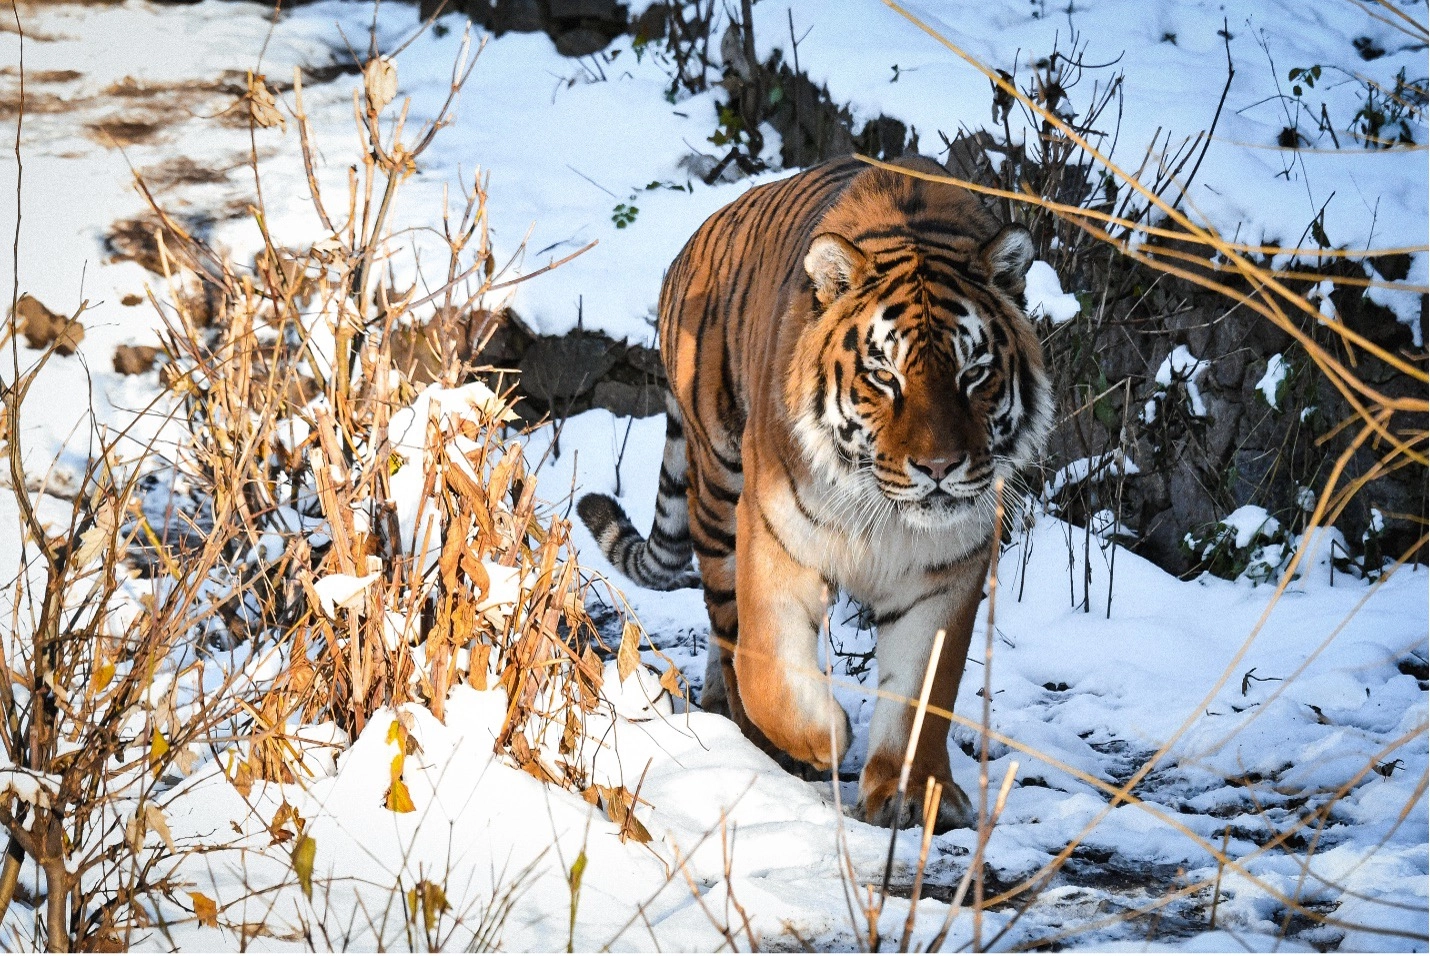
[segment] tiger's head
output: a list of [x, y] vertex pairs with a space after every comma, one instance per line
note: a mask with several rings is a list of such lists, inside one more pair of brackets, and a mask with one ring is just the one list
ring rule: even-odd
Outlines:
[[1039, 342], [1023, 310], [1024, 278], [1033, 258], [1032, 238], [1022, 226], [998, 227], [971, 194], [957, 187], [872, 168], [859, 176], [821, 222], [804, 258], [812, 313], [796, 344], [785, 396], [794, 418], [795, 432], [814, 471], [870, 504], [894, 512], [914, 528], [933, 530], [991, 517], [994, 478], [1011, 476], [1040, 452], [1050, 427], [1052, 403]]

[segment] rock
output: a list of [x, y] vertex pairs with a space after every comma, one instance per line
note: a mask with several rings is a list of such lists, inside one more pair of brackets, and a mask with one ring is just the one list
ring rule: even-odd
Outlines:
[[600, 51], [610, 42], [610, 38], [602, 33], [588, 27], [579, 27], [562, 33], [555, 39], [555, 45], [558, 52], [567, 57], [578, 57], [592, 54]]
[[905, 153], [909, 138], [909, 131], [903, 122], [881, 114], [866, 123], [856, 140], [856, 145], [860, 152], [887, 160], [899, 157]]
[[665, 369], [658, 349], [639, 345], [634, 345], [629, 347], [625, 356], [627, 363], [637, 370], [661, 380], [665, 379]]
[[157, 347], [142, 345], [122, 345], [116, 348], [113, 359], [113, 365], [116, 372], [122, 375], [140, 375], [151, 371], [160, 351]]
[[549, 12], [552, 19], [572, 19], [583, 18], [624, 25], [627, 17], [625, 5], [611, 0], [549, 0]]
[[634, 31], [635, 37], [647, 40], [660, 40], [665, 39], [669, 14], [669, 9], [665, 3], [653, 3], [636, 20]]
[[576, 332], [560, 337], [544, 337], [536, 339], [526, 351], [519, 364], [523, 392], [550, 405], [587, 393], [615, 365], [619, 355], [619, 347], [605, 336], [587, 332]]
[[664, 412], [663, 388], [654, 384], [635, 385], [616, 380], [607, 380], [598, 383], [593, 391], [592, 406], [602, 407], [621, 417], [645, 417]]
[[1246, 355], [1239, 350], [1213, 359], [1212, 376], [1217, 385], [1225, 389], [1236, 389], [1241, 386], [1246, 366]]
[[68, 316], [53, 312], [28, 293], [18, 300], [14, 309], [14, 315], [18, 331], [26, 337], [28, 348], [43, 350], [53, 346], [58, 355], [67, 356], [74, 354], [85, 335], [85, 330], [78, 320], [71, 321]]
[[537, 0], [497, 0], [490, 14], [490, 28], [497, 34], [505, 32], [538, 32], [544, 29], [540, 6]]

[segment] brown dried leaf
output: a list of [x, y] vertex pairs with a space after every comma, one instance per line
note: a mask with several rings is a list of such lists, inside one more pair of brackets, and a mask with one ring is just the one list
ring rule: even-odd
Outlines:
[[632, 838], [641, 843], [649, 843], [653, 837], [631, 810], [635, 798], [623, 787], [598, 787], [604, 808], [610, 820], [621, 828], [619, 836], [622, 842]]
[[233, 769], [233, 775], [230, 781], [233, 786], [245, 800], [249, 797], [253, 783], [253, 775], [251, 765], [245, 760], [240, 760]]
[[478, 594], [486, 595], [491, 588], [490, 574], [481, 562], [471, 552], [466, 552], [461, 555], [460, 564], [461, 570], [466, 574]]
[[469, 683], [472, 688], [479, 691], [484, 691], [488, 689], [489, 664], [491, 653], [493, 649], [491, 645], [482, 643], [473, 645], [470, 651], [469, 666]]
[[275, 96], [266, 84], [264, 75], [251, 72], [247, 73], [247, 91], [246, 98], [250, 116], [255, 124], [263, 128], [280, 127], [286, 129], [286, 121], [277, 108]]
[[624, 683], [640, 664], [639, 646], [641, 635], [639, 627], [632, 620], [628, 620], [624, 623], [621, 641], [617, 653], [617, 663], [619, 680]]
[[119, 523], [119, 511], [114, 502], [107, 500], [100, 505], [95, 514], [92, 526], [81, 535], [75, 559], [78, 567], [83, 567], [102, 555], [109, 546], [117, 531]]
[[[295, 831], [300, 832], [305, 828], [306, 820], [284, 799], [268, 827], [274, 844], [286, 842], [294, 837]], [[295, 829], [289, 829], [290, 824]]]
[[370, 106], [374, 111], [379, 112], [394, 99], [397, 91], [397, 71], [394, 63], [387, 58], [377, 57], [367, 63], [364, 69], [364, 90]]
[[594, 690], [599, 692], [603, 683], [604, 674], [601, 660], [592, 647], [588, 644], [581, 657], [581, 668], [583, 673], [591, 683]]
[[564, 755], [574, 751], [579, 740], [582, 728], [581, 723], [574, 710], [568, 709], [560, 745], [560, 752]]
[[684, 698], [684, 694], [681, 688], [680, 674], [678, 668], [672, 665], [663, 672], [660, 679], [660, 686], [674, 697]]

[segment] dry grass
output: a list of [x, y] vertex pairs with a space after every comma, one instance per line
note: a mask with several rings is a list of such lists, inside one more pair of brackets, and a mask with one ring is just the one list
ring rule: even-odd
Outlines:
[[[400, 295], [378, 279], [398, 250], [389, 218], [393, 200], [450, 114], [478, 54], [464, 42], [446, 102], [432, 122], [409, 130], [406, 103], [393, 104], [395, 65], [371, 49], [356, 100], [362, 159], [338, 200], [322, 193], [298, 76], [287, 104], [257, 75], [236, 105], [252, 128], [295, 124], [323, 238], [295, 247], [268, 233], [260, 180], [253, 215], [264, 245], [251, 266], [230, 260], [184, 229], [137, 180], [152, 209], [153, 265], [164, 281], [148, 294], [162, 321], [164, 394], [147, 413], [167, 419], [166, 438], [121, 461], [122, 433], [99, 443], [59, 536], [40, 521], [21, 465], [20, 424], [30, 389], [59, 344], [23, 371], [10, 329], [14, 374], [4, 396], [10, 476], [26, 534], [13, 601], [13, 633], [0, 660], [1, 743], [17, 780], [0, 799], [0, 819], [12, 841], [0, 877], [0, 917], [13, 899], [25, 858], [45, 872], [48, 914], [30, 944], [53, 949], [123, 947], [151, 925], [157, 900], [178, 904], [204, 924], [218, 919], [214, 900], [180, 891], [172, 878], [176, 863], [198, 849], [172, 845], [163, 814], [165, 793], [207, 755], [216, 757], [242, 796], [259, 781], [295, 782], [310, 774], [299, 725], [331, 719], [355, 739], [380, 708], [421, 702], [440, 720], [453, 685], [504, 689], [510, 702], [495, 750], [536, 778], [583, 793], [637, 838], [646, 838], [625, 787], [592, 787], [585, 721], [601, 706], [605, 647], [585, 610], [588, 583], [569, 547], [569, 525], [542, 505], [510, 408], [501, 372], [464, 365], [457, 348], [492, 333], [501, 290], [562, 263], [516, 275], [495, 261], [487, 236], [485, 179], [478, 173], [456, 207], [439, 211], [447, 255], [439, 276]], [[438, 385], [420, 393], [392, 355], [401, 333], [417, 327], [433, 338], [442, 375]], [[447, 901], [435, 883], [395, 892], [390, 903], [411, 911], [407, 926], [430, 944]], [[291, 850], [297, 882], [313, 881], [311, 841], [295, 812], [269, 828]], [[521, 879], [474, 924], [477, 944], [494, 946]], [[400, 753], [384, 800], [395, 813], [413, 812]], [[622, 677], [636, 664], [642, 633], [632, 622], [619, 646]], [[319, 918], [308, 942], [336, 945]]]

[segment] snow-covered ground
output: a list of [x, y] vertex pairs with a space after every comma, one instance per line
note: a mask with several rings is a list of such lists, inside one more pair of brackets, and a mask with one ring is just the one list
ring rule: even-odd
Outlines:
[[[993, 788], [1016, 760], [1015, 782], [988, 850], [992, 894], [1017, 885], [1078, 837], [1081, 847], [1020, 919], [1021, 899], [986, 916], [982, 937], [1006, 948], [1060, 935], [1089, 948], [1157, 942], [1200, 949], [1283, 946], [1426, 950], [1427, 573], [1406, 568], [1373, 588], [1328, 569], [1324, 541], [1263, 623], [1271, 588], [1211, 579], [1183, 582], [1046, 517], [1003, 554], [992, 679], [992, 728], [1018, 745], [993, 745]], [[889, 834], [836, 814], [831, 786], [792, 779], [717, 716], [634, 708], [613, 722], [608, 773], [638, 792], [651, 843], [620, 842], [616, 827], [582, 800], [491, 758], [502, 693], [458, 689], [446, 725], [412, 708], [421, 753], [408, 775], [418, 813], [396, 816], [381, 806], [394, 748], [382, 718], [314, 781], [238, 794], [211, 760], [171, 793], [166, 810], [174, 840], [208, 845], [242, 831], [239, 846], [193, 857], [180, 876], [220, 903], [220, 929], [182, 924], [146, 940], [148, 948], [238, 949], [248, 923], [290, 936], [248, 941], [263, 948], [412, 946], [399, 896], [424, 879], [440, 883], [460, 924], [450, 944], [465, 947], [508, 886], [516, 886], [500, 939], [506, 948], [716, 949], [727, 926], [739, 947], [857, 946], [841, 875], [845, 853], [861, 883], [879, 879]], [[151, 306], [123, 304], [161, 281], [131, 260], [110, 261], [102, 241], [116, 222], [142, 215], [129, 167], [153, 182], [159, 199], [241, 260], [258, 248], [248, 156], [257, 151], [270, 231], [291, 246], [319, 238], [292, 126], [250, 133], [232, 114], [248, 69], [284, 83], [296, 66], [325, 67], [364, 47], [371, 7], [327, 0], [283, 14], [215, 0], [175, 7], [128, 0], [114, 5], [20, 5], [26, 78], [19, 286], [59, 312], [90, 302], [78, 356], [53, 361], [25, 415], [24, 450], [36, 476], [63, 445], [70, 465], [87, 454], [88, 419], [121, 427], [157, 393], [156, 373], [126, 378], [110, 371], [116, 344], [157, 342]], [[953, 42], [990, 65], [1027, 75], [1029, 63], [1077, 30], [1088, 62], [1118, 61], [1128, 76], [1118, 157], [1135, 166], [1158, 127], [1181, 138], [1209, 126], [1232, 55], [1236, 77], [1189, 206], [1229, 236], [1297, 244], [1321, 208], [1330, 241], [1358, 248], [1424, 245], [1427, 185], [1424, 151], [1289, 152], [1272, 148], [1288, 117], [1291, 69], [1322, 65], [1322, 79], [1300, 97], [1318, 115], [1323, 101], [1343, 140], [1369, 80], [1393, 88], [1396, 71], [1425, 74], [1425, 49], [1358, 4], [1309, 0], [1157, 3], [1091, 0], [1067, 9], [1025, 0], [930, 0], [922, 6]], [[518, 252], [529, 270], [598, 239], [590, 253], [515, 290], [512, 305], [535, 330], [558, 333], [577, 324], [648, 343], [661, 272], [696, 224], [752, 182], [705, 187], [682, 164], [693, 151], [713, 153], [715, 93], [667, 103], [662, 65], [620, 39], [598, 61], [562, 59], [543, 35], [508, 35], [487, 44], [458, 109], [395, 210], [399, 226], [433, 225], [443, 194], [489, 171], [491, 228], [499, 260]], [[893, 11], [870, 0], [765, 0], [755, 6], [760, 44], [786, 47], [792, 19], [801, 66], [864, 119], [882, 112], [914, 125], [929, 152], [944, 133], [988, 122], [988, 82]], [[622, 500], [638, 526], [650, 519], [664, 423], [592, 412], [567, 420], [540, 491], [564, 511], [572, 486], [610, 492], [620, 460]], [[698, 686], [707, 634], [697, 592], [662, 593], [625, 591], [653, 640]], [[463, 25], [451, 16], [398, 57], [399, 95], [412, 97], [412, 117], [432, 116], [445, 94]], [[352, 75], [304, 83], [325, 181], [340, 192], [352, 154]], [[846, 772], [858, 769], [875, 675], [854, 608], [834, 611], [837, 693], [857, 728]], [[941, 889], [919, 906], [914, 943], [932, 939], [969, 858], [973, 835], [961, 830], [933, 840], [928, 881]], [[316, 846], [312, 902], [294, 884], [287, 847], [270, 847], [267, 826], [285, 799], [306, 819]], [[0, 20], [0, 81], [8, 139], [18, 87], [19, 34]], [[951, 737], [955, 779], [976, 795], [975, 731], [960, 725]], [[396, 287], [407, 286], [433, 237], [411, 230], [392, 261]], [[416, 29], [411, 7], [382, 7], [380, 45], [390, 49]], [[976, 721], [983, 677], [981, 623], [958, 712]], [[1111, 807], [1110, 795], [1164, 746], [1168, 752], [1131, 793], [1142, 804]], [[0, 506], [0, 577], [15, 569], [15, 515]], [[900, 835], [895, 883], [907, 887], [918, 835]], [[1383, 294], [1419, 335], [1418, 301]], [[587, 862], [575, 911], [568, 876], [583, 847]], [[610, 571], [579, 528], [580, 555], [595, 571]], [[0, 160], [0, 195], [14, 196], [17, 165]], [[1120, 922], [1112, 918], [1166, 897], [1158, 915]], [[946, 947], [969, 943], [968, 912], [957, 918]], [[884, 921], [896, 936], [908, 903], [892, 899]], [[1299, 126], [1313, 146], [1331, 145], [1303, 113]], [[1327, 918], [1326, 926], [1284, 908], [1286, 897]], [[1426, 254], [1415, 253], [1408, 281], [1426, 283]], [[1386, 54], [1364, 61], [1352, 41], [1363, 37]], [[623, 229], [612, 218], [620, 203], [640, 210]], [[13, 234], [15, 209], [0, 210], [0, 236]], [[1392, 3], [1423, 24], [1426, 5]], [[1213, 854], [1222, 850], [1240, 866], [1219, 871]], [[529, 443], [534, 462], [550, 439], [544, 432]], [[1221, 891], [1211, 932], [1212, 884]], [[305, 942], [304, 923], [326, 930]]]

